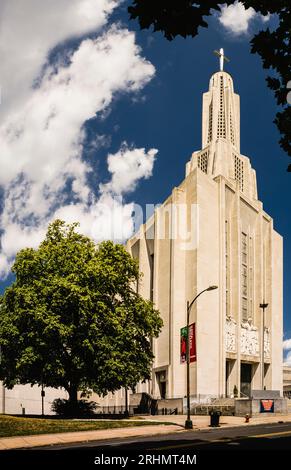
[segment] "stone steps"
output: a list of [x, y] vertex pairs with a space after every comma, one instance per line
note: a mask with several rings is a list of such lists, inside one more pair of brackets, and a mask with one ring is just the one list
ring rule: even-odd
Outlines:
[[233, 416], [235, 412], [235, 407], [231, 405], [225, 405], [221, 406], [215, 405], [197, 405], [192, 409], [191, 410], [191, 414], [200, 415], [208, 415], [212, 411], [220, 411], [222, 415], [227, 416]]
[[215, 399], [209, 404], [198, 404], [194, 407], [193, 408], [193, 413], [197, 415], [208, 415], [210, 411], [220, 411], [223, 415], [227, 416], [231, 416], [234, 415], [235, 409], [235, 402], [234, 398], [217, 398], [219, 399]]
[[221, 398], [217, 399], [214, 399], [216, 400], [212, 401], [211, 405], [220, 406], [234, 406], [235, 404], [235, 399], [233, 398]]

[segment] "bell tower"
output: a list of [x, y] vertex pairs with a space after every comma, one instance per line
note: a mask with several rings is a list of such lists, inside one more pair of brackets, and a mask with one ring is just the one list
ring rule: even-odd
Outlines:
[[240, 152], [240, 101], [239, 96], [234, 92], [233, 81], [230, 75], [223, 71], [219, 71], [211, 77], [209, 85], [209, 91], [203, 94], [202, 129], [202, 148], [219, 140], [223, 140], [229, 142], [236, 152]]
[[191, 159], [186, 165], [186, 176], [197, 167], [203, 172], [214, 179], [219, 176], [222, 176], [241, 192], [251, 200], [258, 200], [257, 189], [256, 174], [250, 163], [250, 159], [240, 153], [240, 96], [234, 92], [234, 86], [232, 76], [223, 70], [224, 63], [229, 61], [222, 48], [218, 51], [214, 51], [219, 58], [220, 64], [220, 70], [211, 76], [209, 84], [209, 90], [203, 94], [202, 119], [202, 149], [193, 153]]

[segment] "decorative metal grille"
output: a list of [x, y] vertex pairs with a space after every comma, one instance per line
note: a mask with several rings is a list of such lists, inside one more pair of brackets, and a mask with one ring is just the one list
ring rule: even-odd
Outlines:
[[213, 104], [212, 101], [209, 107], [209, 120], [208, 137], [208, 144], [212, 139], [212, 131], [213, 127], [212, 123], [213, 121]]
[[208, 168], [208, 152], [201, 153], [203, 154], [198, 155], [198, 166], [203, 172], [207, 174]]
[[231, 111], [230, 114], [230, 135], [232, 144], [235, 145], [234, 129], [232, 115]]
[[220, 104], [219, 109], [218, 124], [217, 135], [218, 139], [220, 137], [225, 138], [226, 136], [225, 116], [224, 101], [224, 91], [223, 78], [221, 75], [220, 80]]
[[239, 186], [241, 191], [245, 190], [244, 189], [244, 162], [236, 155], [234, 155], [234, 172], [235, 180], [239, 182]]
[[242, 320], [247, 322], [248, 318], [248, 283], [249, 279], [248, 278], [248, 238], [246, 234], [242, 232], [241, 237], [241, 298]]

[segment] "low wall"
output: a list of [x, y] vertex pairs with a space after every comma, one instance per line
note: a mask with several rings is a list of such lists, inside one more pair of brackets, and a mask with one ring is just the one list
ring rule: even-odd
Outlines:
[[[270, 415], [279, 414], [277, 415], [283, 414], [287, 414], [288, 411], [287, 406], [287, 399], [279, 397], [281, 398], [265, 398], [235, 399], [235, 416], [244, 416], [247, 414], [250, 416], [262, 416], [270, 414]], [[262, 411], [262, 401], [273, 401], [273, 405], [269, 411]]]
[[171, 409], [172, 410], [177, 408], [178, 412], [178, 414], [182, 414], [183, 412], [183, 398], [174, 398], [172, 399], [159, 399], [157, 400], [158, 410], [162, 410], [163, 408], [169, 410]]
[[[42, 409], [41, 387], [34, 385], [35, 386], [28, 385], [16, 385], [10, 390], [6, 389], [0, 381], [0, 413], [7, 414], [22, 414], [41, 415]], [[56, 389], [48, 387], [44, 389], [45, 393], [44, 402], [44, 415], [52, 415], [51, 407], [53, 400], [57, 398], [69, 398], [67, 393], [63, 388]]]

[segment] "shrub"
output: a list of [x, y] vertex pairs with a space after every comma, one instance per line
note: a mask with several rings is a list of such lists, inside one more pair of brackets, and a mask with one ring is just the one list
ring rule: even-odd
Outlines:
[[95, 411], [98, 406], [96, 402], [92, 401], [87, 401], [82, 399], [77, 401], [78, 402], [72, 404], [69, 400], [57, 398], [52, 403], [51, 410], [60, 416], [69, 417], [86, 417], [93, 416]]

